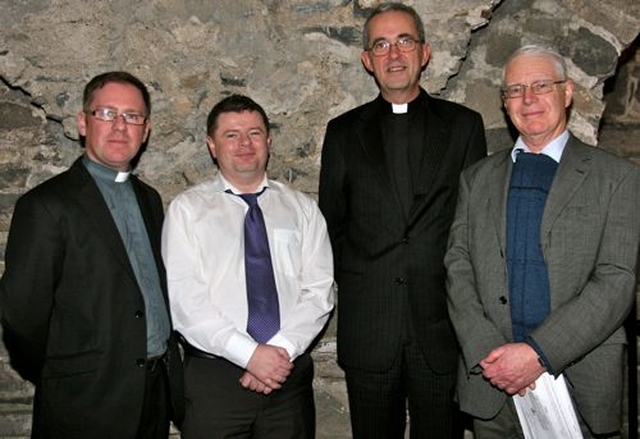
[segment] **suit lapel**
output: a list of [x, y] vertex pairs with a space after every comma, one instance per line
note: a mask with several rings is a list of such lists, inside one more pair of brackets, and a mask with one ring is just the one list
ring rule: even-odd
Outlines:
[[[423, 133], [422, 148], [422, 157], [420, 165], [419, 177], [415, 188], [415, 193], [419, 196], [428, 194], [434, 186], [434, 180], [442, 163], [446, 147], [449, 140], [449, 136], [444, 123], [440, 115], [433, 107], [427, 95], [423, 92], [421, 98], [422, 102], [421, 109], [426, 115], [426, 125]], [[426, 197], [421, 197], [420, 200], [426, 199]]]
[[358, 139], [362, 147], [365, 157], [374, 169], [374, 171], [378, 176], [378, 181], [384, 190], [383, 193], [388, 197], [389, 203], [396, 204], [398, 213], [403, 215], [400, 201], [396, 189], [389, 172], [389, 165], [386, 158], [383, 142], [381, 104], [381, 97], [379, 97], [365, 108], [361, 115], [361, 121], [357, 129]]
[[489, 199], [489, 210], [494, 228], [493, 232], [497, 235], [499, 242], [501, 254], [506, 256], [506, 240], [507, 202], [508, 193], [513, 165], [510, 153], [511, 148], [503, 153], [503, 157], [496, 161], [495, 168], [489, 181], [488, 193]]
[[426, 120], [421, 147], [423, 148], [420, 166], [414, 186], [415, 199], [410, 212], [409, 225], [422, 216], [423, 209], [428, 208], [435, 184], [435, 180], [441, 166], [446, 153], [446, 149], [449, 142], [449, 136], [445, 123], [435, 107], [434, 102], [427, 94], [426, 92], [422, 91], [420, 96], [421, 102], [420, 110], [424, 112]]
[[136, 280], [135, 275], [132, 268], [125, 248], [118, 230], [107, 205], [97, 185], [82, 163], [80, 158], [72, 167], [72, 172], [73, 178], [78, 186], [78, 190], [76, 194], [76, 201], [81, 209], [93, 224], [92, 228], [102, 237], [105, 243], [106, 247], [110, 249], [115, 259], [123, 266], [134, 281]]
[[579, 148], [580, 142], [572, 136], [571, 136], [566, 146], [552, 184], [551, 190], [548, 196], [542, 220], [541, 229], [541, 243], [544, 251], [548, 245], [551, 228], [565, 206], [573, 197], [575, 193], [581, 186], [582, 182], [588, 175], [590, 168], [591, 155], [587, 148]]

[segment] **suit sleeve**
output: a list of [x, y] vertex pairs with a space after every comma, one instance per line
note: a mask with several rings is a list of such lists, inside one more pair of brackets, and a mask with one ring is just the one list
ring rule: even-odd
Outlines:
[[481, 116], [475, 112], [472, 121], [471, 128], [469, 132], [469, 147], [464, 162], [463, 169], [487, 156], [487, 149], [484, 125]]
[[[554, 309], [550, 316], [532, 333], [532, 337], [547, 358], [554, 372], [559, 373], [566, 367], [576, 361], [601, 344], [617, 329], [622, 325], [632, 306], [635, 295], [637, 262], [640, 238], [640, 170], [637, 166], [631, 166], [619, 181], [611, 183], [611, 188], [602, 187], [602, 190], [611, 190], [608, 205], [602, 207], [605, 211], [604, 225], [600, 238], [594, 264], [588, 280], [580, 291], [576, 291], [571, 300]], [[550, 264], [562, 262], [553, 260]]]
[[345, 192], [346, 184], [346, 167], [341, 146], [341, 135], [338, 125], [335, 120], [328, 124], [323, 144], [319, 185], [319, 207], [326, 220], [329, 235], [333, 248], [333, 256], [336, 263], [340, 260], [341, 246], [347, 230], [348, 206], [348, 198]]
[[54, 299], [54, 292], [58, 283], [64, 257], [64, 242], [56, 219], [42, 202], [35, 197], [27, 195], [21, 198], [16, 205], [11, 224], [5, 257], [5, 270], [0, 287], [0, 309], [2, 313], [3, 339], [9, 353], [11, 364], [24, 379], [35, 382], [39, 377], [44, 361], [48, 336], [48, 327]]

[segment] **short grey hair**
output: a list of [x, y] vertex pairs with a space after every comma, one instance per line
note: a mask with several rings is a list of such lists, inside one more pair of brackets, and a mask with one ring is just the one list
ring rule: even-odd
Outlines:
[[553, 61], [556, 71], [559, 76], [559, 79], [563, 80], [567, 80], [567, 69], [565, 60], [558, 52], [550, 48], [541, 45], [533, 44], [529, 44], [521, 47], [511, 54], [505, 63], [502, 72], [502, 84], [505, 85], [505, 78], [508, 65], [519, 56], [526, 55], [545, 57]]
[[386, 12], [394, 11], [408, 14], [412, 19], [418, 33], [418, 40], [423, 44], [426, 42], [424, 25], [418, 13], [412, 7], [396, 2], [386, 2], [378, 5], [371, 13], [366, 20], [363, 29], [362, 39], [364, 50], [369, 50], [370, 42], [369, 33], [371, 20], [376, 16]]

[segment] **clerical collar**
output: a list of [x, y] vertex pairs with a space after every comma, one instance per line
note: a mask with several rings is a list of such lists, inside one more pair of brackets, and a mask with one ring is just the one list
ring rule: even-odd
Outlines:
[[391, 103], [392, 109], [392, 113], [395, 114], [404, 114], [408, 112], [408, 103], [400, 104]]
[[411, 115], [418, 111], [423, 104], [423, 93], [420, 93], [417, 97], [409, 102], [401, 103], [393, 103], [388, 101], [384, 99], [380, 93], [379, 100], [383, 113], [387, 114], [402, 115], [407, 114]]
[[126, 172], [117, 171], [95, 162], [90, 159], [85, 155], [83, 158], [83, 163], [87, 169], [93, 176], [102, 180], [107, 181], [118, 183], [123, 183], [128, 181], [131, 174], [130, 170]]

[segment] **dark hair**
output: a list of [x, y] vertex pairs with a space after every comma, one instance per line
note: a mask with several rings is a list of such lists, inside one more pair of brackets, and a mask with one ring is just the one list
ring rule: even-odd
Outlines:
[[233, 94], [233, 95], [226, 97], [215, 105], [210, 112], [207, 119], [207, 134], [211, 136], [216, 131], [218, 119], [222, 113], [251, 111], [259, 113], [265, 125], [268, 135], [270, 131], [269, 121], [266, 113], [262, 107], [250, 98], [246, 96], [237, 94]]
[[424, 25], [418, 13], [412, 7], [396, 2], [386, 2], [378, 5], [370, 14], [364, 24], [362, 38], [364, 50], [369, 50], [370, 41], [369, 37], [370, 23], [374, 17], [383, 13], [393, 11], [406, 13], [412, 18], [421, 43], [426, 43]]
[[144, 83], [136, 77], [127, 72], [121, 71], [111, 71], [96, 76], [85, 86], [83, 96], [83, 108], [86, 112], [90, 110], [90, 106], [96, 92], [107, 84], [112, 83], [130, 84], [139, 90], [142, 96], [144, 102], [147, 115], [151, 114], [151, 103], [149, 93]]

